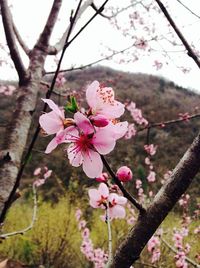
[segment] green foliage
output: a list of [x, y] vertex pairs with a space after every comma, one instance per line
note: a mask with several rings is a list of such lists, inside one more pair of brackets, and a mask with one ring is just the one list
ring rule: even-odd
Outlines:
[[[22, 261], [27, 264], [38, 267], [41, 263], [47, 268], [66, 268], [70, 267], [83, 268], [87, 268], [92, 267], [80, 251], [80, 247], [82, 239], [75, 217], [76, 208], [83, 208], [84, 217], [87, 221], [87, 226], [91, 231], [91, 238], [95, 248], [99, 247], [107, 251], [108, 247], [108, 242], [107, 225], [100, 218], [104, 211], [98, 209], [85, 209], [88, 205], [88, 201], [72, 201], [70, 196], [61, 198], [58, 203], [52, 205], [48, 202], [39, 202], [39, 209], [38, 218], [32, 230], [22, 235], [12, 237], [7, 239], [0, 244], [0, 258], [4, 257]], [[4, 232], [15, 231], [25, 227], [29, 224], [32, 211], [30, 202], [15, 204], [10, 211], [4, 227]], [[113, 246], [114, 251], [121, 242], [131, 227], [124, 218], [123, 220], [113, 220], [111, 223], [112, 228]], [[165, 220], [162, 225], [164, 232], [163, 238], [173, 246], [172, 235], [172, 221], [173, 223], [173, 228], [181, 228], [180, 218], [175, 214], [171, 212]], [[174, 268], [174, 254], [163, 242], [161, 245], [161, 259], [155, 264], [159, 267]], [[191, 246], [190, 258], [195, 260], [195, 255], [200, 249], [199, 243], [195, 243], [196, 237], [193, 230], [200, 224], [199, 220], [194, 220], [190, 226], [189, 236], [185, 239]], [[151, 256], [145, 247], [140, 259], [133, 267], [140, 268], [144, 267], [142, 263], [150, 263]]]

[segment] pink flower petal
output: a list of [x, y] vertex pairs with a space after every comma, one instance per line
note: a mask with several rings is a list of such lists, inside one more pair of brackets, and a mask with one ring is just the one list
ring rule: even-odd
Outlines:
[[54, 137], [50, 142], [47, 147], [45, 151], [46, 154], [48, 154], [52, 152], [58, 145], [57, 140], [56, 142], [56, 137]]
[[66, 131], [67, 129], [64, 130], [58, 133], [57, 134], [51, 141], [48, 145], [45, 151], [46, 154], [47, 152], [47, 154], [51, 152], [53, 150], [60, 144], [65, 142]]
[[104, 155], [110, 153], [114, 148], [116, 143], [114, 138], [112, 136], [112, 132], [110, 131], [110, 127], [108, 130], [105, 126], [104, 128], [98, 129], [97, 128], [97, 132], [94, 135], [92, 139], [92, 143], [93, 145], [100, 154]]
[[90, 149], [89, 148], [87, 152], [81, 152], [84, 154], [83, 157], [83, 170], [89, 178], [93, 178], [97, 177], [101, 175], [103, 168], [103, 164], [100, 155], [96, 152]]
[[47, 134], [54, 134], [58, 132], [63, 129], [64, 129], [63, 122], [54, 111], [47, 113], [40, 116], [39, 120], [40, 126], [44, 129]]
[[109, 190], [106, 184], [104, 183], [100, 183], [98, 190], [101, 195], [105, 197], [108, 197], [109, 193]]
[[64, 114], [63, 113], [59, 108], [52, 100], [48, 99], [42, 99], [44, 102], [48, 104], [48, 105], [52, 110], [53, 111], [59, 116], [62, 118], [64, 118]]
[[122, 115], [124, 114], [125, 110], [125, 105], [117, 101], [114, 101], [114, 105], [102, 105], [104, 106], [100, 109], [99, 109], [98, 113], [99, 113], [105, 116], [110, 119], [118, 118]]
[[122, 138], [126, 133], [128, 130], [128, 122], [126, 121], [122, 122], [120, 122], [116, 124], [112, 124], [111, 122], [108, 126], [110, 128], [110, 132], [111, 130], [113, 134], [112, 133], [113, 138], [117, 140], [118, 139]]
[[125, 208], [119, 205], [115, 205], [115, 206], [109, 209], [110, 214], [110, 218], [112, 219], [117, 218], [125, 218], [126, 213]]
[[86, 94], [86, 99], [88, 104], [91, 108], [96, 107], [97, 101], [97, 90], [99, 87], [99, 83], [98, 81], [94, 81], [87, 87]]
[[118, 196], [117, 200], [117, 204], [121, 205], [125, 205], [127, 202], [127, 198], [126, 198], [122, 196]]
[[78, 127], [85, 135], [90, 134], [94, 132], [94, 128], [91, 123], [89, 119], [86, 116], [79, 112], [78, 112], [74, 114], [74, 118], [75, 122]]
[[102, 199], [101, 198], [101, 196], [98, 190], [96, 189], [89, 189], [88, 193], [89, 195], [90, 200], [90, 204], [93, 208], [97, 208], [99, 207], [98, 203], [98, 200]]
[[83, 161], [83, 157], [82, 156], [81, 151], [78, 150], [76, 144], [73, 144], [69, 145], [69, 146], [67, 150], [68, 155], [68, 159], [69, 159], [71, 165], [75, 167], [77, 167], [81, 165]]

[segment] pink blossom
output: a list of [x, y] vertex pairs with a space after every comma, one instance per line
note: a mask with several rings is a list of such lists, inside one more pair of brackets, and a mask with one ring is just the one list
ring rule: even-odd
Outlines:
[[147, 153], [152, 156], [155, 155], [157, 147], [158, 146], [154, 146], [154, 144], [150, 144], [148, 145], [144, 145], [144, 148]]
[[159, 70], [163, 67], [163, 63], [158, 61], [159, 60], [155, 60], [154, 63], [154, 65], [153, 66], [157, 69], [155, 70]]
[[119, 180], [123, 182], [127, 182], [131, 180], [133, 175], [132, 176], [132, 171], [127, 166], [123, 166], [118, 169], [116, 174]]
[[136, 132], [135, 125], [134, 123], [131, 124], [129, 124], [128, 127], [127, 133], [126, 133], [124, 138], [127, 139], [129, 139], [135, 136], [136, 136], [137, 130]]
[[150, 159], [151, 158], [147, 157], [145, 159], [145, 163], [146, 165], [150, 165], [151, 164]]
[[148, 242], [147, 246], [147, 250], [150, 252], [152, 252], [155, 248], [155, 247], [160, 245], [160, 241], [158, 237], [157, 236], [153, 236]]
[[138, 179], [136, 181], [136, 189], [139, 189], [142, 185], [142, 181]]
[[187, 112], [185, 113], [179, 113], [179, 119], [183, 120], [187, 122], [189, 121], [190, 117], [189, 113]]
[[46, 154], [48, 154], [52, 152], [52, 150], [54, 150], [59, 144], [67, 142], [66, 141], [66, 136], [67, 132], [75, 128], [72, 127], [71, 127], [64, 129], [64, 130], [57, 133], [56, 135], [50, 142], [47, 146], [46, 150], [45, 151]]
[[154, 263], [160, 259], [160, 241], [158, 237], [157, 236], [153, 236], [148, 242], [147, 246], [147, 250], [151, 253], [152, 253], [152, 255], [151, 262]]
[[101, 174], [101, 176], [96, 178], [95, 180], [98, 182], [106, 182], [108, 179], [108, 174], [105, 172]]
[[79, 209], [77, 209], [75, 215], [77, 221], [79, 221], [82, 215], [82, 211]]
[[139, 39], [135, 42], [136, 49], [137, 48], [144, 50], [148, 47], [148, 44], [146, 40], [145, 41], [143, 37]]
[[154, 171], [150, 171], [147, 177], [148, 182], [155, 182], [156, 178], [156, 173]]
[[130, 113], [133, 119], [137, 124], [142, 125], [142, 124], [146, 126], [147, 124], [148, 126], [148, 122], [142, 115], [142, 111], [140, 109], [136, 108], [136, 104], [133, 102], [130, 103], [130, 104], [126, 106], [127, 109]]
[[[88, 192], [90, 200], [90, 204], [93, 208], [97, 208], [106, 209], [108, 206], [109, 203], [109, 213], [110, 219], [119, 218], [124, 218], [126, 214], [125, 208], [123, 206], [126, 204], [127, 200], [125, 197], [119, 196], [119, 195], [115, 193], [110, 193], [109, 195], [109, 190], [106, 184], [102, 183], [101, 182], [98, 188], [99, 189], [90, 189]], [[106, 218], [104, 217], [103, 217], [104, 219]]]
[[90, 198], [90, 205], [94, 208], [105, 208], [108, 198], [109, 194], [109, 190], [106, 184], [102, 183], [101, 182], [98, 188], [99, 189], [89, 189], [88, 193]]
[[114, 149], [117, 139], [124, 135], [126, 131], [126, 126], [122, 123], [127, 123], [125, 122], [119, 123], [115, 125], [111, 124], [103, 128], [94, 128], [88, 118], [84, 115], [78, 112], [74, 115], [74, 119], [78, 129], [74, 129], [73, 133], [67, 133], [65, 141], [71, 143], [67, 151], [69, 160], [72, 166], [77, 167], [81, 165], [83, 166], [83, 170], [87, 176], [91, 178], [100, 177], [102, 173], [103, 168], [103, 164], [101, 159], [100, 154], [105, 155], [109, 153]]
[[124, 207], [122, 207], [126, 204], [127, 200], [125, 197], [120, 196], [115, 193], [111, 193], [108, 198], [109, 204], [109, 215], [111, 219], [118, 218], [125, 218], [126, 212]]
[[35, 175], [33, 176], [38, 176], [41, 172], [41, 168], [40, 167], [35, 169], [33, 174]]
[[44, 102], [48, 104], [48, 105], [52, 110], [51, 112], [47, 113], [44, 114], [40, 116], [39, 121], [40, 125], [44, 131], [48, 134], [55, 134], [63, 130], [64, 128], [64, 122], [65, 118], [64, 115], [64, 111], [59, 108], [52, 100], [48, 99], [42, 99]]
[[45, 183], [45, 179], [38, 179], [34, 181], [33, 184], [34, 186], [39, 187]]
[[102, 87], [99, 83], [98, 81], [93, 81], [87, 88], [86, 93], [86, 97], [87, 101], [92, 113], [92, 115], [103, 115], [107, 118], [110, 119], [114, 119], [120, 117], [124, 112], [124, 105], [114, 99], [114, 92], [112, 88], [108, 87]]
[[56, 86], [59, 87], [63, 87], [66, 81], [65, 76], [64, 78], [64, 73], [60, 72], [57, 77], [56, 80]]
[[44, 179], [46, 179], [50, 177], [52, 173], [52, 170], [48, 170], [43, 176], [44, 176]]

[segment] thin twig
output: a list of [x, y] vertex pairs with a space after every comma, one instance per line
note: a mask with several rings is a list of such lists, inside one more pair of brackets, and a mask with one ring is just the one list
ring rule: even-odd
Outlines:
[[189, 57], [191, 57], [199, 68], [200, 68], [200, 62], [197, 56], [185, 38], [179, 29], [170, 15], [165, 7], [160, 0], [155, 0], [159, 6], [163, 13], [174, 30], [178, 36], [180, 40], [181, 40], [187, 51]]
[[146, 265], [146, 267], [159, 268], [159, 267], [152, 264], [142, 262], [138, 261], [134, 262], [143, 266], [141, 267], [145, 267]]
[[29, 56], [31, 51], [27, 45], [26, 45], [19, 32], [13, 20], [12, 21], [13, 29], [16, 37], [20, 45], [26, 54], [28, 56]]
[[[144, 127], [139, 129], [138, 128], [138, 132], [142, 131], [146, 129], [156, 128], [157, 127], [162, 128], [168, 125], [174, 124], [176, 123], [185, 122], [186, 120], [186, 119], [182, 118], [180, 118], [178, 119], [170, 120], [162, 122], [154, 123], [150, 123]], [[196, 118], [200, 117], [200, 113], [196, 114], [195, 114], [187, 117], [187, 120], [190, 120]]]
[[192, 14], [198, 18], [199, 20], [200, 18], [200, 16], [198, 15], [194, 12], [187, 6], [179, 0], [176, 1], [180, 3], [178, 4], [180, 4]]
[[125, 197], [137, 208], [141, 215], [142, 214], [146, 212], [146, 211], [144, 207], [128, 192], [127, 191], [117, 177], [113, 171], [104, 157], [104, 156], [101, 155], [101, 158], [107, 170], [113, 179], [116, 184], [120, 189], [122, 192], [124, 196]]
[[[82, 70], [86, 68], [90, 67], [105, 60], [109, 60], [110, 59], [116, 55], [121, 54], [130, 49], [134, 46], [134, 44], [126, 48], [119, 51], [114, 52], [108, 56], [105, 57], [92, 62], [88, 64], [76, 67], [72, 67], [67, 69], [63, 69], [58, 72], [66, 72], [78, 70]], [[54, 71], [49, 71], [44, 74], [47, 75], [53, 74], [56, 72]]]
[[36, 189], [35, 185], [32, 186], [33, 194], [33, 198], [34, 204], [32, 218], [31, 222], [28, 227], [25, 228], [21, 230], [8, 233], [2, 234], [0, 235], [0, 239], [5, 239], [12, 236], [19, 235], [23, 235], [27, 232], [32, 229], [35, 223], [37, 218], [36, 219], [37, 215], [37, 196]]
[[[177, 254], [178, 254], [178, 251], [172, 246], [163, 238], [161, 236], [161, 241], [173, 252]], [[197, 268], [200, 268], [200, 265], [199, 265], [191, 259], [186, 256], [185, 255], [185, 260], [192, 265]]]

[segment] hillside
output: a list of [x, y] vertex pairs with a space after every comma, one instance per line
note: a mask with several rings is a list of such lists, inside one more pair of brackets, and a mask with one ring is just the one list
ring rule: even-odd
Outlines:
[[[177, 86], [171, 82], [155, 76], [139, 74], [133, 74], [116, 71], [106, 68], [97, 67], [80, 71], [74, 71], [66, 74], [66, 86], [62, 92], [67, 93], [75, 90], [80, 99], [84, 99], [84, 90], [86, 85], [94, 80], [101, 82], [115, 90], [117, 99], [121, 101], [131, 100], [135, 102], [138, 108], [142, 109], [144, 117], [151, 122], [163, 122], [167, 120], [175, 119], [179, 117], [178, 113], [184, 113], [188, 112], [189, 114], [200, 113], [200, 96], [186, 89]], [[155, 169], [158, 173], [158, 182], [156, 188], [160, 186], [161, 176], [165, 172], [174, 168], [177, 162], [200, 129], [200, 120], [197, 118], [187, 122], [171, 125], [161, 129], [152, 129], [150, 135], [150, 143], [158, 144], [158, 149], [157, 153], [153, 158]], [[43, 165], [47, 165], [63, 181], [65, 186], [69, 186], [73, 189], [77, 189], [77, 185], [93, 184], [93, 180], [88, 180], [82, 172], [80, 168], [72, 168], [68, 163], [67, 157], [64, 156], [63, 148], [57, 149], [50, 155], [45, 155], [42, 153], [45, 149], [49, 139], [40, 136], [35, 147], [35, 150], [29, 163], [24, 176], [22, 186], [28, 184], [32, 181], [32, 174], [35, 167]], [[146, 178], [147, 172], [144, 162], [145, 155], [143, 147], [146, 142], [146, 131], [143, 131], [133, 138], [129, 140], [123, 140], [119, 141], [114, 151], [107, 158], [114, 169], [124, 164], [128, 165], [133, 169], [134, 177], [142, 179], [147, 188]], [[1, 96], [0, 103], [0, 125], [4, 126], [8, 121], [14, 106], [16, 95], [11, 97]], [[57, 197], [58, 189], [55, 193], [56, 182], [51, 179], [46, 187], [48, 191], [45, 196]], [[32, 133], [38, 121], [38, 117], [43, 103], [39, 101], [35, 116], [35, 120], [32, 129]], [[55, 94], [51, 98], [61, 105], [65, 103], [66, 99]], [[197, 179], [190, 188], [192, 192], [197, 193], [198, 189], [196, 186], [198, 184]], [[122, 119], [132, 120], [128, 112]], [[42, 88], [40, 97], [44, 97], [46, 89]], [[82, 189], [80, 186], [77, 191], [82, 195]], [[2, 137], [4, 127], [0, 127], [1, 135]], [[47, 76], [47, 81], [51, 79]], [[78, 181], [76, 177], [80, 177]], [[133, 186], [129, 185], [130, 189]], [[70, 177], [72, 179], [70, 184]]]

